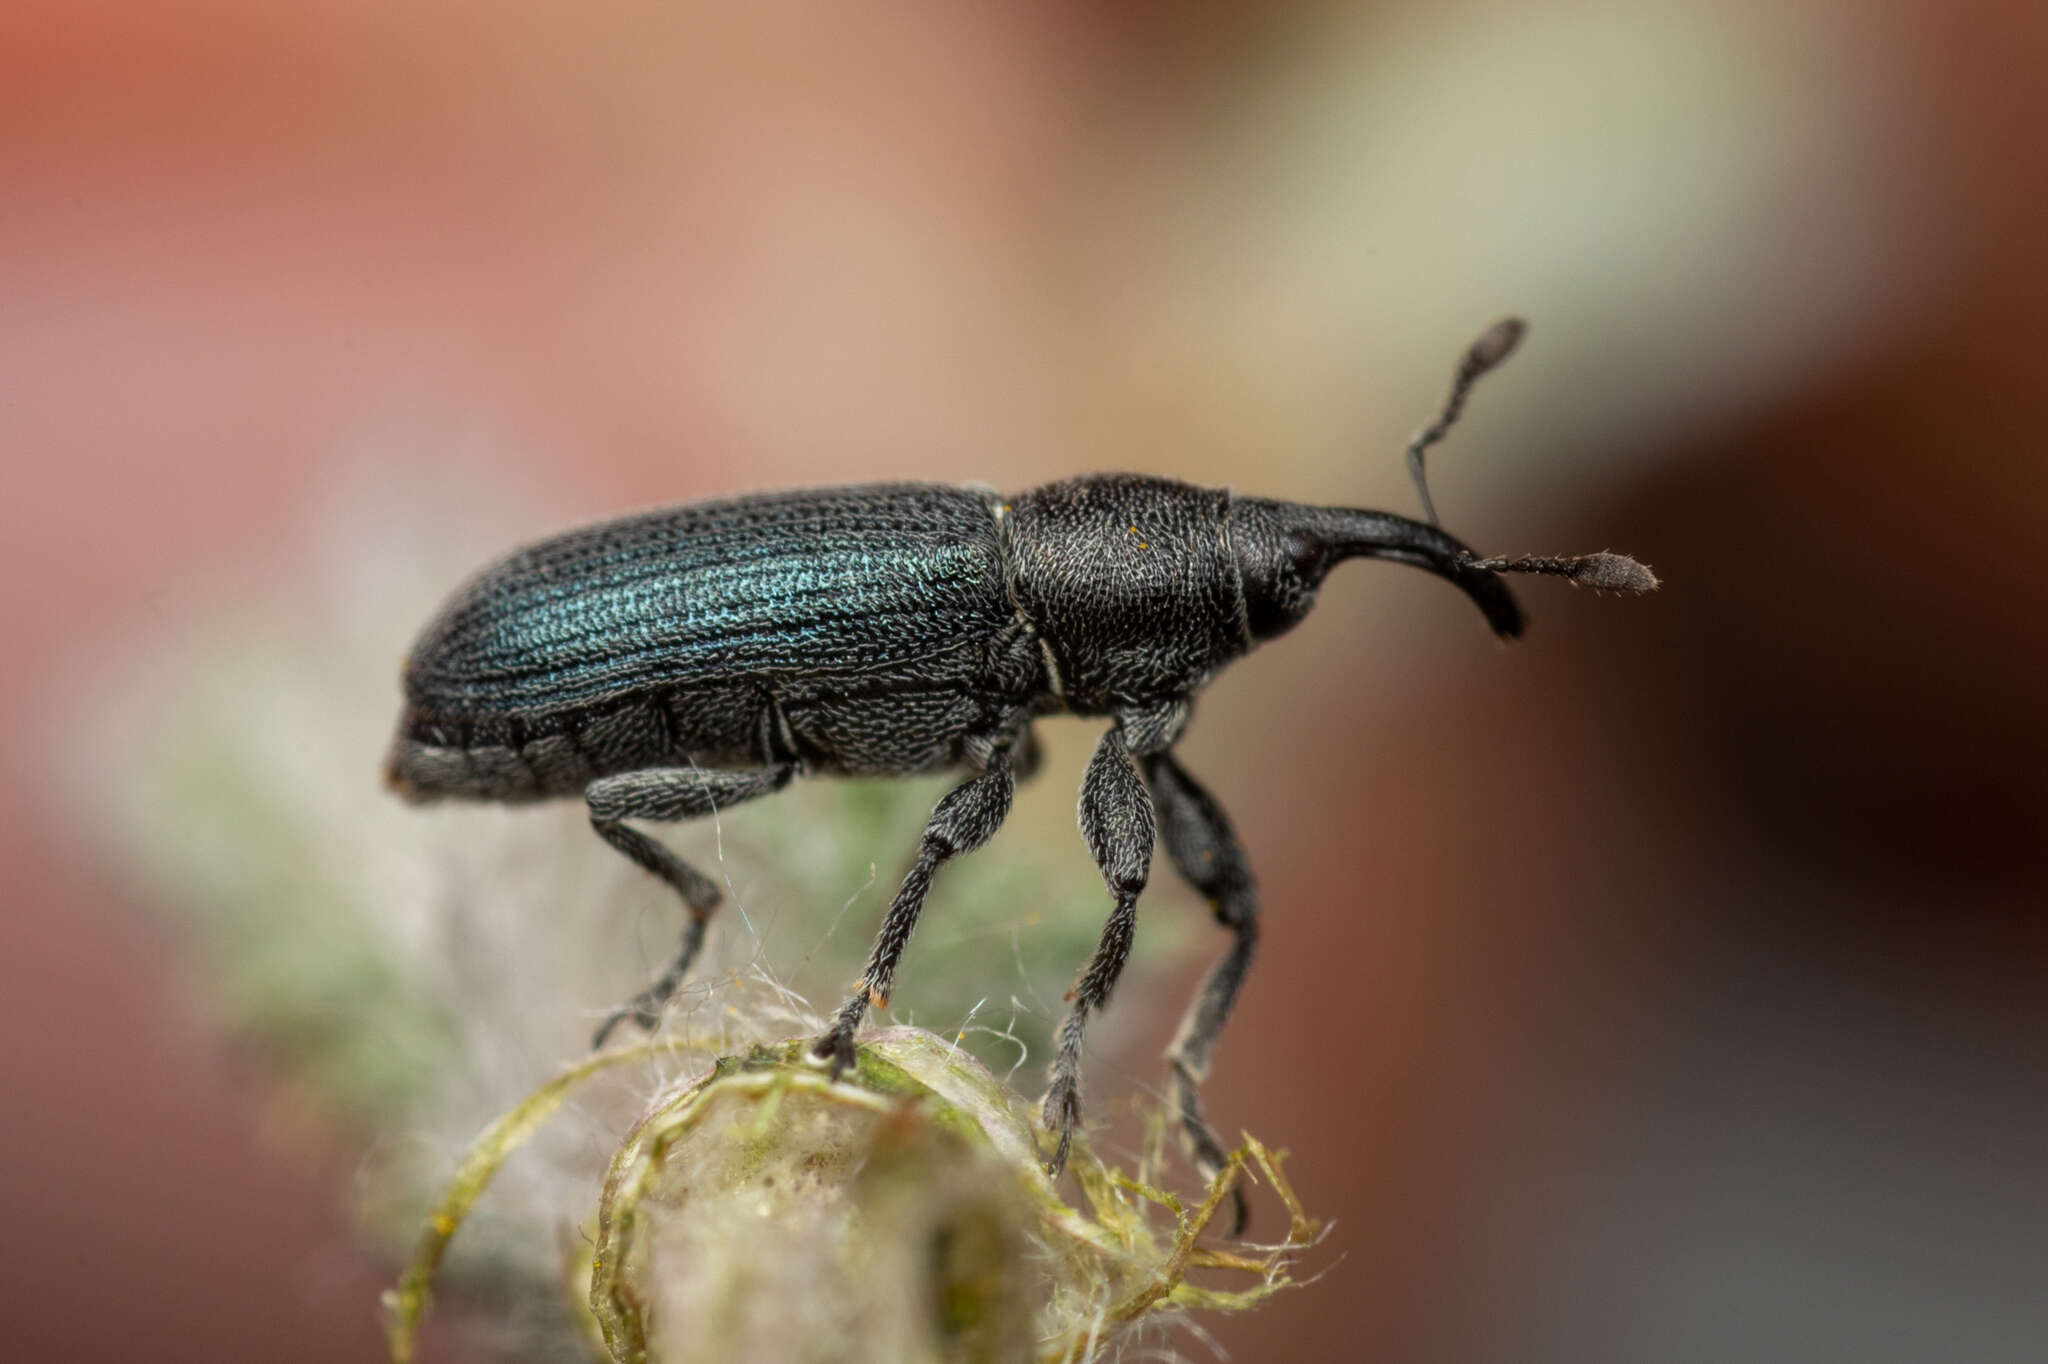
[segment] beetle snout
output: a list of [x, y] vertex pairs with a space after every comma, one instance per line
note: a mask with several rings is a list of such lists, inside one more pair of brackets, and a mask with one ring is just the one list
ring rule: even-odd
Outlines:
[[1474, 564], [1466, 546], [1436, 528], [1392, 513], [1245, 498], [1233, 503], [1231, 527], [1239, 558], [1249, 624], [1255, 637], [1263, 640], [1291, 628], [1313, 605], [1317, 588], [1332, 566], [1352, 558], [1375, 558], [1408, 564], [1443, 577], [1465, 592], [1500, 636], [1512, 639], [1521, 633], [1524, 619], [1513, 596], [1494, 570]]

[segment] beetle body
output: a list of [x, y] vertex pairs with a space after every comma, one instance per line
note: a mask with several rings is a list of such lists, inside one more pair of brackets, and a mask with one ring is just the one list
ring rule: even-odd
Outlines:
[[[836, 1072], [851, 1063], [857, 1027], [892, 991], [897, 967], [938, 869], [992, 837], [1037, 761], [1031, 722], [1054, 711], [1111, 718], [1079, 793], [1079, 827], [1115, 904], [1060, 1030], [1043, 1111], [1059, 1169], [1079, 1114], [1078, 1079], [1085, 1022], [1106, 1003], [1128, 955], [1156, 841], [1233, 937], [1191, 1004], [1167, 1057], [1182, 1136], [1200, 1165], [1213, 1172], [1225, 1158], [1202, 1114], [1196, 1091], [1256, 949], [1260, 905], [1250, 866], [1220, 805], [1173, 756], [1196, 694], [1222, 667], [1302, 620], [1329, 570], [1350, 558], [1383, 558], [1427, 570], [1465, 591], [1500, 636], [1519, 635], [1523, 618], [1500, 573], [1551, 572], [1600, 589], [1649, 591], [1656, 579], [1621, 555], [1484, 561], [1432, 524], [1382, 512], [1272, 501], [1155, 477], [1114, 474], [1077, 477], [1008, 497], [986, 490], [904, 482], [758, 495], [653, 512], [565, 534], [513, 553], [460, 589], [423, 633], [403, 668], [405, 704], [385, 772], [406, 797], [522, 801], [581, 794], [600, 837], [676, 890], [690, 912], [678, 953], [663, 975], [598, 1029], [598, 1044], [625, 1018], [652, 1027], [700, 948], [721, 888], [628, 821], [692, 819], [778, 790], [799, 774], [901, 774], [961, 768], [964, 780], [937, 804], [856, 987], [814, 1049]], [[1474, 379], [1513, 348], [1519, 323], [1492, 328], [1466, 353], [1443, 413], [1408, 452], [1425, 502], [1421, 453], [1449, 427]]]
[[[1086, 716], [1154, 712], [1187, 701], [1222, 666], [1300, 617], [1323, 570], [1301, 554], [1337, 555], [1338, 540], [1313, 538], [1334, 516], [1375, 516], [1267, 502], [1159, 478], [1112, 474], [1067, 480], [1008, 499], [984, 490], [923, 484], [881, 484], [753, 496], [666, 509], [579, 530], [516, 551], [462, 588], [423, 633], [403, 669], [406, 707], [386, 770], [391, 783], [414, 800], [448, 796], [514, 801], [580, 795], [595, 778], [690, 763], [712, 767], [793, 762], [809, 773], [906, 774], [980, 763], [992, 745], [1016, 743], [1032, 717], [1060, 710]], [[1409, 553], [1447, 566], [1462, 546], [1416, 522], [1378, 517], [1407, 537]], [[1485, 599], [1508, 633], [1520, 626], [1503, 588]]]

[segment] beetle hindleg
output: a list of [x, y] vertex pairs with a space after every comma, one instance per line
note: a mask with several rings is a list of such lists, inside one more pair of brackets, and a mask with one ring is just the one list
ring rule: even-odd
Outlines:
[[854, 1058], [853, 1038], [870, 1004], [884, 1005], [893, 987], [898, 962], [914, 929], [937, 869], [952, 857], [975, 850], [992, 838], [1008, 813], [1014, 792], [1014, 778], [1006, 750], [993, 751], [984, 772], [954, 789], [939, 801], [923, 835], [919, 852], [885, 918], [860, 981], [839, 1012], [831, 1028], [815, 1044], [812, 1055], [830, 1061], [834, 1076], [851, 1066]]
[[1078, 810], [1080, 829], [1116, 902], [1093, 957], [1083, 970], [1072, 996], [1073, 1005], [1061, 1026], [1042, 1114], [1044, 1124], [1058, 1139], [1047, 1169], [1056, 1174], [1064, 1167], [1079, 1114], [1078, 1079], [1084, 1032], [1089, 1015], [1105, 1005], [1128, 959], [1134, 935], [1137, 901], [1147, 882], [1155, 833], [1153, 803], [1134, 767], [1121, 727], [1103, 735], [1084, 779]]
[[658, 1024], [662, 1008], [680, 985], [703, 943], [709, 919], [723, 897], [719, 886], [661, 844], [621, 822], [627, 819], [678, 820], [715, 814], [719, 809], [780, 790], [796, 772], [794, 763], [753, 770], [734, 771], [691, 768], [657, 768], [623, 773], [595, 780], [585, 790], [592, 827], [607, 843], [679, 892], [690, 913], [677, 954], [652, 984], [603, 1020], [593, 1037], [593, 1047], [602, 1047], [616, 1026], [629, 1018], [648, 1030]]
[[[1241, 987], [1256, 948], [1260, 905], [1256, 885], [1246, 858], [1219, 803], [1168, 754], [1162, 752], [1143, 761], [1159, 814], [1160, 840], [1178, 871], [1208, 900], [1218, 922], [1233, 932], [1236, 941], [1205, 979], [1187, 1011], [1167, 1054], [1172, 1092], [1186, 1146], [1205, 1175], [1215, 1176], [1227, 1158], [1201, 1110], [1197, 1087], [1207, 1076], [1211, 1051]], [[1241, 1234], [1247, 1213], [1241, 1184], [1233, 1187], [1236, 1225], [1232, 1235]]]

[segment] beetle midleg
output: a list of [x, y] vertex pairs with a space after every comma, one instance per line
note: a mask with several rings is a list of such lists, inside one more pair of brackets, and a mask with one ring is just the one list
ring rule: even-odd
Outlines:
[[999, 829], [1011, 806], [1015, 782], [1006, 747], [991, 752], [984, 772], [955, 788], [939, 801], [924, 832], [919, 852], [883, 922], [862, 977], [829, 1028], [813, 1047], [813, 1056], [830, 1061], [834, 1077], [854, 1063], [853, 1038], [870, 1005], [883, 1006], [893, 988], [897, 965], [913, 931], [938, 868], [953, 857], [980, 848]]
[[[1209, 901], [1217, 921], [1236, 936], [1231, 948], [1214, 966], [1191, 1002], [1167, 1054], [1171, 1087], [1185, 1145], [1203, 1172], [1213, 1177], [1225, 1163], [1226, 1155], [1201, 1110], [1197, 1088], [1207, 1075], [1212, 1049], [1236, 999], [1256, 949], [1260, 906], [1256, 885], [1246, 857], [1221, 806], [1169, 753], [1158, 753], [1142, 760], [1159, 816], [1160, 841], [1179, 873]], [[1232, 1235], [1242, 1234], [1246, 1212], [1241, 1183], [1233, 1187], [1236, 1223]]]
[[1064, 1167], [1079, 1114], [1078, 1079], [1085, 1029], [1089, 1016], [1106, 1004], [1128, 959], [1135, 931], [1136, 905], [1148, 879], [1155, 833], [1153, 802], [1134, 767], [1125, 732], [1120, 725], [1104, 734], [1085, 776], [1077, 812], [1081, 831], [1116, 903], [1095, 953], [1079, 977], [1068, 1015], [1061, 1025], [1042, 1114], [1045, 1126], [1057, 1136], [1057, 1147], [1046, 1165], [1055, 1174]]
[[585, 791], [592, 826], [606, 842], [678, 891], [690, 912], [678, 953], [652, 984], [606, 1018], [593, 1037], [593, 1047], [601, 1047], [618, 1024], [630, 1018], [647, 1030], [658, 1024], [662, 1007], [681, 984], [704, 939], [708, 921], [723, 897], [718, 885], [656, 841], [621, 822], [627, 819], [678, 820], [714, 814], [722, 808], [780, 790], [795, 775], [795, 763], [750, 770], [732, 771], [694, 768], [657, 768], [622, 773], [592, 781]]

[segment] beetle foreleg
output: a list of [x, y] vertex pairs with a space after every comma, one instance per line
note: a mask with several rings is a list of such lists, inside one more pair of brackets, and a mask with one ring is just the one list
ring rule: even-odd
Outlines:
[[[1226, 1155], [1201, 1110], [1197, 1087], [1207, 1076], [1212, 1048], [1231, 1010], [1256, 949], [1260, 903], [1249, 864], [1219, 803], [1168, 754], [1163, 753], [1144, 759], [1146, 774], [1159, 810], [1160, 839], [1175, 867], [1209, 902], [1218, 922], [1236, 935], [1231, 948], [1210, 972], [1190, 1004], [1167, 1054], [1171, 1086], [1185, 1145], [1203, 1172], [1212, 1177], [1224, 1166]], [[1233, 1187], [1235, 1210], [1234, 1236], [1242, 1233], [1247, 1213], [1241, 1184]]]
[[1042, 1114], [1044, 1125], [1057, 1136], [1057, 1146], [1046, 1166], [1055, 1175], [1063, 1168], [1069, 1154], [1073, 1127], [1079, 1120], [1078, 1077], [1086, 1023], [1090, 1015], [1105, 1005], [1128, 959], [1134, 935], [1137, 901], [1147, 882], [1155, 833], [1153, 803], [1134, 767], [1121, 726], [1103, 735], [1084, 779], [1078, 810], [1080, 829], [1116, 903], [1096, 951], [1079, 978], [1068, 1015], [1061, 1026]]
[[796, 772], [791, 763], [756, 770], [729, 771], [682, 768], [647, 769], [602, 778], [591, 783], [585, 793], [593, 828], [606, 842], [680, 893], [690, 913], [677, 954], [651, 985], [607, 1016], [594, 1035], [593, 1048], [602, 1047], [613, 1030], [628, 1017], [649, 1031], [659, 1023], [661, 1009], [683, 981], [704, 940], [708, 921], [723, 897], [719, 886], [659, 843], [622, 822], [626, 819], [679, 820], [713, 814], [722, 808], [780, 790]]
[[984, 772], [951, 791], [938, 803], [923, 835], [919, 852], [886, 916], [861, 979], [827, 1031], [813, 1047], [813, 1056], [829, 1060], [834, 1078], [854, 1061], [854, 1036], [871, 1003], [883, 1006], [893, 988], [897, 965], [915, 927], [938, 868], [953, 857], [979, 848], [998, 830], [1009, 810], [1014, 792], [1014, 779], [1007, 751], [998, 750], [991, 754]]

